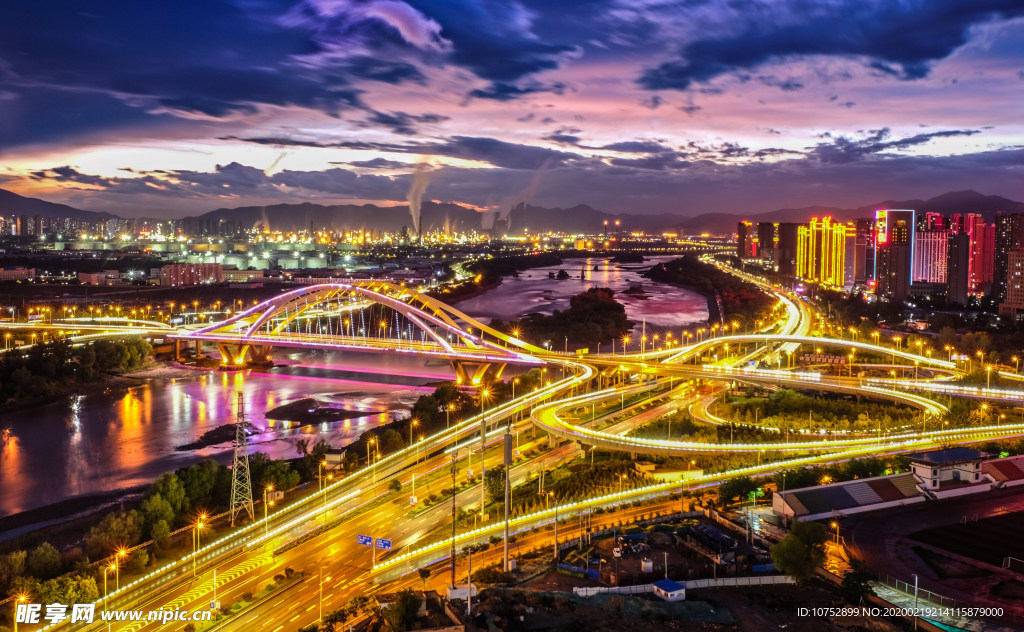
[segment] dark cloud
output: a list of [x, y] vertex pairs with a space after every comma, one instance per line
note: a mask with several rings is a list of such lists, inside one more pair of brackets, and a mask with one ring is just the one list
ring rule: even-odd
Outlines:
[[397, 134], [411, 136], [419, 134], [416, 124], [434, 124], [446, 121], [451, 117], [429, 113], [417, 115], [408, 114], [404, 112], [372, 112], [366, 120], [360, 123], [360, 126], [369, 127], [385, 127]]
[[1007, 19], [1024, 15], [1024, 5], [1018, 0], [986, 0], [978, 2], [964, 2], [960, 0], [931, 0], [927, 2], [894, 3], [884, 2], [874, 5], [857, 0], [816, 6], [776, 6], [775, 10], [793, 12], [778, 21], [755, 20], [737, 30], [688, 42], [679, 49], [679, 57], [644, 72], [639, 79], [640, 86], [653, 90], [673, 89], [684, 90], [722, 75], [754, 69], [769, 61], [817, 55], [866, 59], [869, 67], [880, 73], [906, 80], [926, 77], [932, 62], [945, 58], [965, 43], [971, 26], [996, 19]]
[[948, 130], [919, 134], [901, 139], [889, 140], [891, 133], [887, 127], [879, 130], [871, 130], [868, 136], [860, 139], [852, 139], [842, 136], [834, 138], [831, 142], [821, 143], [810, 149], [808, 156], [825, 163], [840, 164], [854, 162], [891, 150], [906, 148], [927, 143], [935, 138], [962, 136], [970, 136], [981, 132], [977, 130]]
[[479, 77], [500, 84], [507, 84], [542, 71], [555, 69], [564, 55], [574, 50], [575, 46], [547, 43], [536, 36], [527, 29], [528, 19], [520, 4], [503, 0], [464, 0], [456, 3], [445, 0], [409, 0], [410, 5], [439, 23], [441, 27], [441, 36], [453, 44], [448, 58], [456, 64], [469, 69]]
[[402, 162], [390, 160], [378, 157], [370, 160], [362, 161], [354, 161], [346, 163], [331, 163], [334, 164], [347, 164], [354, 167], [385, 169], [408, 168], [408, 164]]
[[427, 79], [418, 68], [411, 63], [390, 61], [373, 57], [359, 56], [347, 60], [343, 66], [345, 73], [359, 78], [393, 84], [401, 84], [407, 82], [426, 85]]
[[31, 172], [30, 177], [36, 180], [49, 180], [57, 182], [65, 182], [103, 187], [109, 185], [109, 180], [99, 176], [84, 174], [69, 166], [62, 166], [39, 171], [35, 171]]
[[548, 92], [558, 94], [562, 94], [565, 88], [564, 84], [556, 82], [548, 85], [533, 83], [522, 85], [518, 85], [502, 82], [494, 82], [485, 88], [471, 90], [468, 97], [501, 101], [510, 101], [531, 94]]
[[599, 148], [602, 149], [612, 151], [634, 153], [663, 153], [669, 149], [660, 143], [653, 141], [623, 141], [606, 145]]
[[[755, 157], [763, 151], [779, 159], [724, 166], [711, 157], [722, 147], [705, 147], [688, 158], [678, 151], [647, 155], [637, 159], [563, 161], [545, 174], [545, 186], [534, 199], [535, 204], [552, 207], [586, 203], [603, 210], [629, 212], [671, 212], [689, 215], [705, 212], [751, 213], [816, 204], [856, 207], [883, 199], [926, 198], [948, 190], [973, 189], [1003, 194], [1013, 199], [1024, 198], [1018, 167], [1024, 163], [1024, 148], [953, 156], [909, 156], [878, 152], [871, 160], [825, 162], [812, 155], [786, 158], [782, 149], [750, 151]], [[409, 174], [359, 176], [342, 168], [313, 172], [285, 171], [269, 176], [257, 169], [230, 164], [209, 173], [186, 171], [151, 172], [141, 177], [107, 179], [100, 192], [89, 192], [91, 206], [109, 210], [155, 208], [176, 204], [189, 212], [217, 207], [293, 202], [297, 199], [326, 202], [351, 199], [404, 201], [409, 182]], [[431, 197], [483, 205], [514, 196], [522, 188], [523, 174], [500, 169], [440, 167], [433, 172]], [[911, 142], [911, 138], [892, 140], [877, 129], [865, 139], [873, 143]], [[64, 172], [63, 177], [88, 178], [89, 174]], [[75, 192], [62, 201], [72, 201]]]
[[632, 159], [616, 158], [609, 159], [609, 164], [616, 166], [647, 170], [658, 170], [681, 169], [691, 166], [691, 162], [680, 159], [680, 154], [673, 152], [668, 152], [660, 154], [652, 155], [641, 158]]
[[541, 147], [511, 143], [492, 138], [482, 137], [454, 136], [443, 141], [414, 143], [371, 143], [360, 141], [344, 141], [328, 142], [276, 137], [255, 137], [251, 138], [225, 137], [220, 139], [276, 146], [296, 147], [360, 149], [419, 155], [434, 155], [486, 162], [498, 167], [535, 170], [547, 161], [556, 162], [578, 158], [577, 154], [553, 150]]

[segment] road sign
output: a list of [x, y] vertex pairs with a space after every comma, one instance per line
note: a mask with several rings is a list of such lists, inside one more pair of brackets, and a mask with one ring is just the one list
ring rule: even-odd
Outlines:
[[373, 538], [369, 536], [363, 535], [357, 535], [357, 544], [364, 546], [372, 546]]
[[376, 548], [383, 550], [391, 550], [392, 546], [392, 542], [386, 539], [376, 538]]

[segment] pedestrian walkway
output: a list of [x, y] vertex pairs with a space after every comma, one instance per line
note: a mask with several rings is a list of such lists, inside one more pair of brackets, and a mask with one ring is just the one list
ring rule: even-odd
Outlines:
[[[975, 618], [957, 617], [945, 615], [926, 618], [931, 622], [956, 630], [967, 630], [971, 632], [1020, 632], [1020, 628], [1003, 625]], [[870, 584], [876, 596], [899, 608], [913, 609], [915, 605], [915, 599], [913, 594], [904, 592], [886, 584], [875, 581]], [[918, 609], [934, 608], [940, 612], [953, 607], [943, 606], [918, 597], [917, 604]]]

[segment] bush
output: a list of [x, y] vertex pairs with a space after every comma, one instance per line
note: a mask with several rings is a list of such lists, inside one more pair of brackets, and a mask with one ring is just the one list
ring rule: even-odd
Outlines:
[[245, 602], [252, 602], [253, 600], [253, 593], [249, 592], [245, 592], [242, 596], [242, 601]]
[[289, 567], [286, 567], [285, 572], [285, 577], [287, 578], [291, 578], [294, 573], [293, 569]]
[[284, 581], [285, 577], [283, 574], [275, 574], [273, 577], [274, 583], [278, 584]]

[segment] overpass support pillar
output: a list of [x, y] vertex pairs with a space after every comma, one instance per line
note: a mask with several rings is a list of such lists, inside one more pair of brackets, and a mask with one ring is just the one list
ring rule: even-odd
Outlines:
[[456, 374], [457, 384], [467, 386], [477, 387], [483, 384], [491, 382], [500, 378], [506, 364], [493, 364], [489, 362], [458, 360], [452, 360], [451, 363]]

